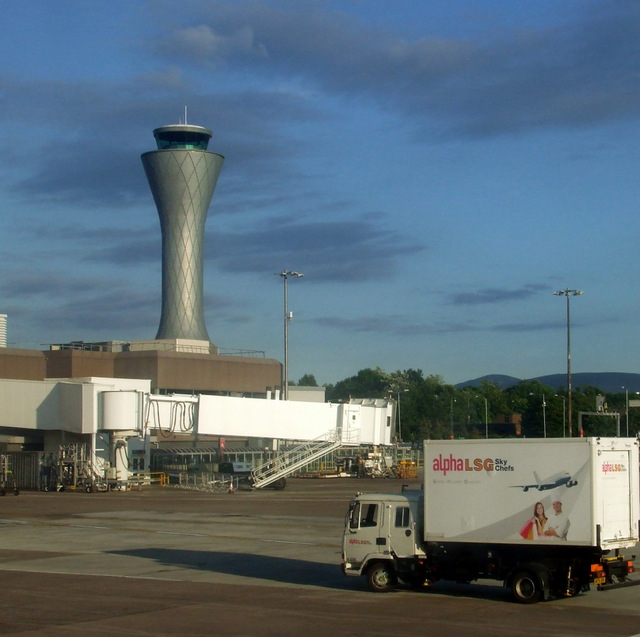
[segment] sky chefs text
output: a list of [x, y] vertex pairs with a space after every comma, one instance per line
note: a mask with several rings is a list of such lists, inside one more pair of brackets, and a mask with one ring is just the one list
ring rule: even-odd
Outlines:
[[604, 462], [602, 465], [602, 472], [606, 474], [606, 473], [619, 472], [626, 472], [627, 468], [625, 464], [619, 463]]
[[440, 453], [433, 461], [432, 471], [441, 473], [446, 476], [450, 472], [509, 471], [514, 471], [514, 467], [507, 460], [498, 458], [495, 459], [489, 458], [484, 459], [480, 458], [456, 458], [451, 453], [448, 457], [444, 457]]

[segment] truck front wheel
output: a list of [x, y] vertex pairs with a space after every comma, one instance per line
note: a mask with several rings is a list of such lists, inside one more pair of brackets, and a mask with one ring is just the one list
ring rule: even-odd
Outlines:
[[515, 573], [511, 581], [511, 589], [514, 599], [518, 602], [524, 604], [532, 604], [540, 601], [542, 597], [542, 588], [537, 576], [529, 571], [520, 571]]
[[367, 580], [370, 590], [374, 592], [389, 592], [397, 583], [397, 579], [394, 571], [392, 565], [382, 562], [376, 562], [367, 569]]

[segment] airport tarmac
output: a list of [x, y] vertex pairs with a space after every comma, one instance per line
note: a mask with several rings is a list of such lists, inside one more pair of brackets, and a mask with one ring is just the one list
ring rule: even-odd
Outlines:
[[348, 502], [356, 491], [400, 492], [401, 480], [290, 479], [287, 489], [211, 494], [168, 487], [92, 494], [67, 491], [62, 493], [28, 492], [0, 497], [0, 635], [152, 635], [295, 636], [428, 634], [433, 635], [521, 635], [523, 631], [546, 635], [632, 636], [640, 634], [640, 586], [587, 594], [528, 607], [515, 604], [498, 583], [464, 585], [438, 584], [429, 590], [414, 591], [404, 587], [385, 595], [370, 593], [363, 578], [345, 578], [340, 571], [341, 534]]

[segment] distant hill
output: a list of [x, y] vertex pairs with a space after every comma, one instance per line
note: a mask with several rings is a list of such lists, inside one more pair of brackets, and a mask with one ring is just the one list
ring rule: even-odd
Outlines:
[[[572, 373], [572, 383], [573, 389], [578, 389], [583, 386], [590, 386], [598, 388], [607, 393], [624, 393], [625, 388], [630, 392], [640, 391], [640, 374], [635, 373], [603, 372], [601, 373]], [[502, 389], [507, 389], [525, 380], [506, 375], [492, 374], [457, 384], [456, 388], [473, 387], [479, 387], [482, 381], [492, 382]], [[547, 386], [554, 388], [566, 388], [567, 375], [560, 373], [525, 379], [529, 380], [536, 380]]]
[[506, 375], [495, 374], [491, 374], [457, 384], [455, 387], [461, 389], [467, 387], [479, 387], [482, 381], [492, 382], [499, 387], [504, 390], [516, 385], [522, 381], [522, 379]]

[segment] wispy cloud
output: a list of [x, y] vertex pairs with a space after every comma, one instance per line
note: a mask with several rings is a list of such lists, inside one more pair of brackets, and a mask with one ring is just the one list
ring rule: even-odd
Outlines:
[[0, 291], [6, 296], [18, 299], [28, 297], [40, 296], [55, 297], [73, 290], [77, 294], [83, 294], [95, 289], [98, 283], [95, 279], [79, 279], [71, 280], [67, 277], [57, 276], [53, 272], [19, 273], [7, 275], [0, 284]]
[[263, 74], [271, 72], [274, 79], [297, 71], [326, 95], [363, 96], [411, 116], [421, 128], [442, 132], [443, 123], [449, 135], [484, 137], [557, 126], [577, 127], [638, 117], [636, 106], [640, 93], [638, 77], [640, 10], [638, 3], [610, 1], [584, 3], [579, 13], [566, 17], [565, 24], [500, 32], [500, 37], [483, 40], [427, 36], [413, 40], [396, 35], [382, 26], [375, 27], [319, 4], [292, 4], [276, 2], [191, 2], [190, 25], [179, 26], [163, 45], [168, 56], [193, 65], [219, 66], [251, 73], [253, 68]]
[[410, 338], [420, 336], [452, 334], [503, 332], [536, 332], [557, 328], [560, 322], [543, 322], [501, 323], [481, 322], [472, 318], [447, 321], [434, 321], [416, 322], [413, 318], [402, 315], [380, 315], [367, 317], [347, 318], [336, 316], [325, 316], [309, 321], [320, 328], [328, 328], [350, 333], [365, 333], [369, 332]]
[[[215, 123], [213, 149], [233, 157], [232, 168], [223, 169], [230, 193], [245, 190], [247, 182], [276, 196], [273, 187], [287, 182], [289, 197], [303, 197], [303, 169], [294, 163], [300, 147], [291, 130], [291, 122], [319, 122], [329, 114], [318, 107], [318, 100], [365, 99], [412, 123], [416, 132], [437, 136], [486, 137], [531, 131], [545, 127], [579, 127], [638, 118], [640, 58], [640, 4], [631, 2], [591, 2], [564, 24], [502, 33], [496, 39], [480, 41], [429, 36], [413, 40], [317, 3], [255, 2], [188, 2], [189, 10], [175, 17], [175, 26], [147, 43], [146, 55], [163, 69], [143, 76], [95, 81], [33, 80], [0, 73], [3, 108], [16, 123], [40, 122], [40, 134], [31, 145], [16, 144], [11, 153], [29, 153], [31, 174], [16, 176], [12, 188], [23, 197], [81, 208], [125, 209], [148, 201], [149, 193], [138, 155], [154, 148], [148, 125], [177, 120], [176, 85], [180, 86], [180, 104], [187, 102], [203, 121]], [[191, 67], [224, 66], [225, 83], [195, 83]], [[302, 90], [283, 90], [295, 77]]]
[[[148, 292], [129, 289], [123, 295], [123, 289], [113, 290], [104, 287], [94, 291], [92, 295], [68, 298], [62, 303], [51, 309], [39, 320], [41, 329], [47, 328], [70, 333], [94, 335], [103, 331], [107, 338], [114, 338], [114, 334], [128, 334], [133, 330], [137, 331], [146, 326], [155, 328], [159, 317], [159, 303], [157, 295]], [[154, 337], [149, 329], [149, 338]]]
[[485, 288], [477, 290], [456, 293], [448, 295], [449, 303], [456, 305], [483, 305], [525, 300], [548, 290], [548, 287], [540, 284], [528, 284], [520, 288], [515, 289], [495, 288]]
[[420, 253], [425, 249], [419, 242], [390, 231], [387, 227], [376, 222], [375, 217], [352, 220], [308, 221], [294, 221], [288, 218], [274, 219], [237, 233], [220, 233], [213, 231], [208, 240], [206, 250], [207, 258], [223, 270], [241, 272], [263, 272], [281, 268], [283, 263], [295, 263], [297, 269], [314, 271], [313, 280], [318, 282], [330, 280], [353, 281], [382, 280], [390, 278], [395, 272], [401, 259]]

